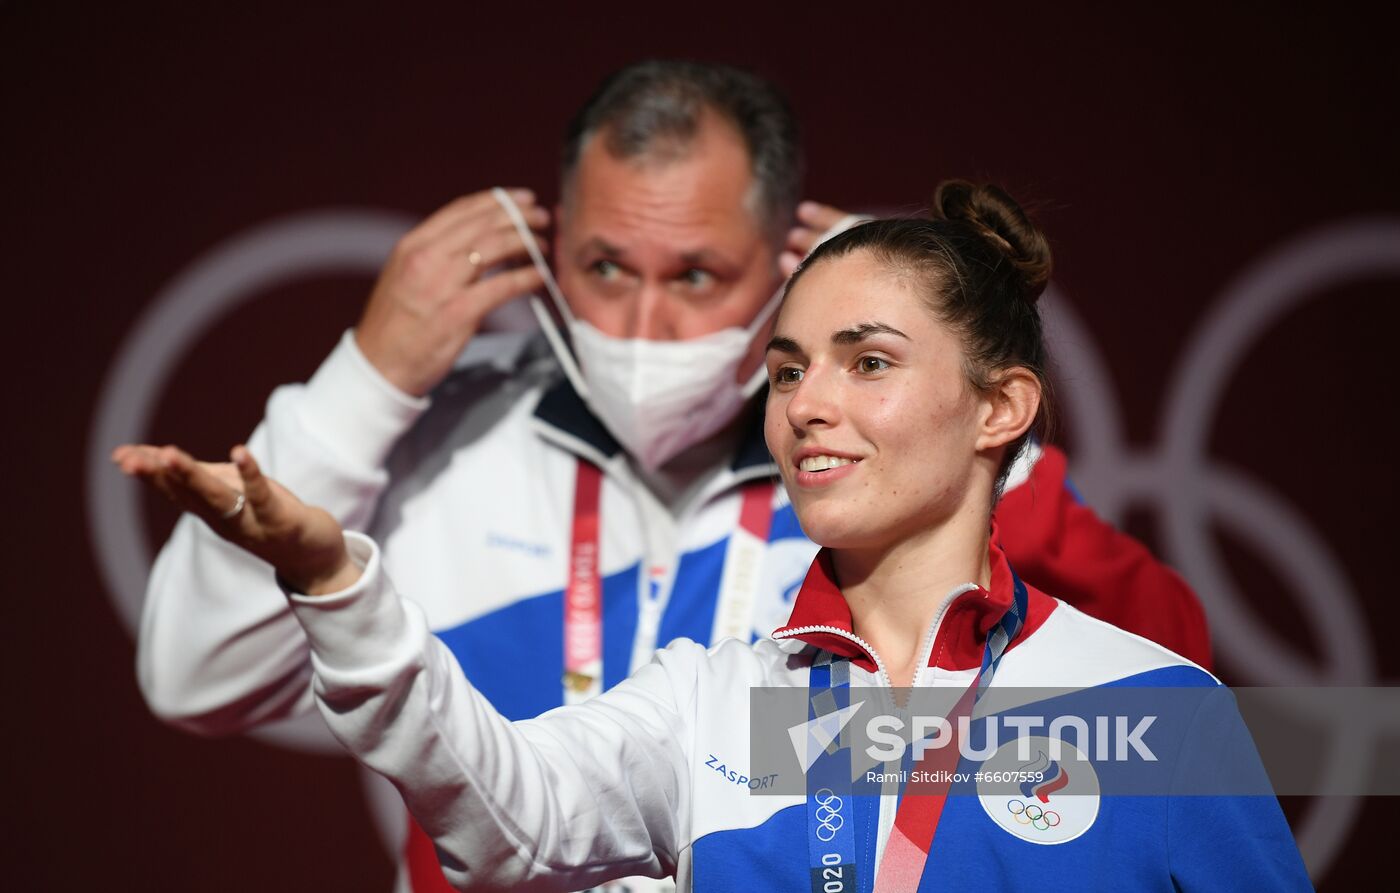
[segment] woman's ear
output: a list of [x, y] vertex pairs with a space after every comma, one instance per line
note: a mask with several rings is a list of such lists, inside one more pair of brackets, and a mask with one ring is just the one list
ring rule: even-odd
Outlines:
[[1025, 367], [1015, 366], [1001, 371], [983, 396], [983, 411], [976, 444], [978, 450], [993, 449], [1013, 442], [1028, 430], [1035, 420], [1043, 391], [1039, 379]]

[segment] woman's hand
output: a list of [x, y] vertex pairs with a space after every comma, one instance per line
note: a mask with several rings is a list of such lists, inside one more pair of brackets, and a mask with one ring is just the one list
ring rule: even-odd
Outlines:
[[359, 579], [360, 571], [348, 556], [341, 527], [327, 511], [306, 505], [278, 483], [264, 476], [244, 445], [233, 448], [230, 463], [200, 463], [175, 446], [123, 445], [113, 451], [112, 459], [124, 473], [153, 485], [177, 506], [202, 518], [218, 535], [271, 564], [287, 585], [312, 596], [344, 590]]

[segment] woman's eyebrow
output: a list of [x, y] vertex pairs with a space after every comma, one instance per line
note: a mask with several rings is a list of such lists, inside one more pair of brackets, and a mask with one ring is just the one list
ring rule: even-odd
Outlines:
[[803, 352], [799, 345], [793, 339], [781, 336], [775, 336], [768, 342], [765, 351], [775, 351], [792, 355], [801, 355]]
[[902, 332], [888, 325], [877, 322], [870, 322], [834, 332], [831, 337], [832, 343], [840, 345], [846, 345], [858, 343], [874, 335], [881, 334], [892, 334], [910, 341], [909, 337]]

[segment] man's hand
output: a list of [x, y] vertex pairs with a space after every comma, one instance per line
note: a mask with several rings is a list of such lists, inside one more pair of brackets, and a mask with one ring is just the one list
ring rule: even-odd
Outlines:
[[218, 535], [271, 564], [285, 581], [299, 591], [313, 596], [343, 590], [359, 579], [360, 571], [349, 558], [340, 525], [324, 510], [305, 505], [281, 485], [263, 475], [249, 451], [241, 445], [232, 449], [230, 463], [199, 463], [174, 446], [123, 445], [115, 449], [111, 457], [123, 472], [153, 485], [178, 506], [201, 517]]
[[[489, 190], [454, 200], [407, 233], [397, 244], [379, 278], [355, 332], [358, 347], [380, 373], [394, 385], [412, 396], [424, 396], [445, 377], [455, 360], [490, 311], [542, 285], [541, 277], [532, 265], [504, 269], [484, 279], [485, 271], [528, 257], [527, 250], [509, 219]], [[528, 225], [538, 233], [549, 224], [549, 215], [529, 190], [511, 189], [511, 193]]]
[[[789, 232], [785, 249], [779, 257], [779, 266], [784, 276], [790, 276], [799, 264], [829, 230], [851, 216], [848, 212], [811, 201], [804, 201], [797, 208], [797, 225]], [[848, 225], [854, 225], [854, 221], [848, 221]]]

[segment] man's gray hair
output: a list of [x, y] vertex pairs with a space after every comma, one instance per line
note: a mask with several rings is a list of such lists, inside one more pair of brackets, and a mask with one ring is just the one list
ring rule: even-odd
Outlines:
[[789, 226], [800, 194], [803, 163], [797, 122], [785, 97], [771, 84], [756, 75], [729, 66], [676, 60], [652, 60], [631, 65], [610, 76], [570, 121], [563, 146], [562, 173], [566, 189], [585, 142], [596, 133], [605, 132], [606, 148], [616, 158], [627, 159], [655, 153], [683, 152], [698, 130], [702, 114], [709, 109], [729, 121], [741, 135], [750, 154], [760, 212], [771, 230], [780, 237]]

